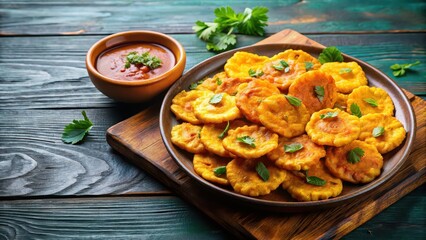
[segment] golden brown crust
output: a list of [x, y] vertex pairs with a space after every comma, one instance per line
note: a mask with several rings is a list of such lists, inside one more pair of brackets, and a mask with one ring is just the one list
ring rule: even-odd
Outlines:
[[219, 93], [223, 96], [220, 102], [214, 104], [210, 103], [211, 99], [215, 94], [211, 93], [201, 97], [194, 101], [193, 106], [194, 104], [194, 113], [197, 118], [204, 123], [220, 123], [236, 119], [242, 116], [239, 109], [237, 107], [235, 102], [235, 98], [225, 93]]
[[[386, 91], [380, 88], [365, 86], [364, 86], [354, 89], [352, 93], [348, 95], [347, 104], [347, 110], [350, 114], [350, 106], [354, 103], [358, 105], [361, 111], [362, 115], [373, 113], [381, 113], [393, 116], [394, 106], [392, 100]], [[373, 106], [367, 102], [367, 99], [373, 99], [377, 104], [377, 106]]]
[[190, 91], [188, 92], [183, 90], [183, 91], [179, 93], [174, 97], [172, 101], [171, 110], [175, 115], [177, 119], [181, 119], [184, 121], [189, 122], [193, 124], [201, 124], [202, 122], [196, 117], [194, 113], [193, 102], [199, 98], [200, 97], [207, 95], [211, 93], [210, 91], [200, 91], [196, 90]]
[[204, 153], [205, 149], [203, 145], [200, 140], [199, 134], [201, 130], [201, 126], [193, 125], [194, 124], [184, 122], [184, 123], [177, 125], [176, 125], [172, 128], [171, 135], [171, 142], [180, 148], [192, 153]]
[[236, 52], [232, 57], [228, 59], [224, 67], [224, 69], [228, 77], [232, 77], [241, 78], [250, 77], [248, 72], [251, 69], [255, 71], [260, 70], [264, 62], [264, 61], [268, 59], [268, 57], [264, 56], [260, 56], [256, 54], [245, 52]]
[[218, 175], [214, 174], [214, 170], [218, 167], [226, 166], [230, 160], [230, 159], [225, 158], [217, 156], [213, 154], [195, 154], [193, 159], [193, 163], [194, 171], [202, 177], [208, 181], [215, 183], [217, 183], [223, 185], [229, 185], [228, 178], [227, 180], [226, 174]]
[[367, 85], [368, 81], [362, 68], [355, 62], [330, 62], [322, 65], [320, 70], [329, 74], [334, 78], [338, 92], [349, 94], [353, 90], [361, 86]]

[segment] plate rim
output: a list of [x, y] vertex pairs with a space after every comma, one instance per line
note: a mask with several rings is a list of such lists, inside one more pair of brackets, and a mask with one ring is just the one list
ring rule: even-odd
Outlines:
[[[244, 203], [256, 204], [256, 207], [264, 207], [275, 210], [294, 211], [309, 210], [313, 207], [324, 207], [333, 206], [364, 195], [388, 181], [401, 167], [406, 161], [412, 149], [416, 133], [416, 120], [414, 110], [408, 98], [394, 80], [375, 67], [359, 59], [343, 53], [342, 54], [345, 60], [356, 61], [358, 64], [366, 66], [378, 74], [384, 79], [403, 97], [402, 101], [408, 105], [409, 119], [410, 129], [406, 129], [406, 134], [407, 148], [403, 151], [401, 159], [389, 171], [386, 175], [381, 178], [373, 180], [373, 183], [366, 186], [362, 186], [349, 194], [323, 200], [302, 202], [295, 201], [291, 202], [275, 201], [256, 198], [257, 197], [246, 196], [224, 188], [213, 183], [209, 182], [187, 168], [185, 164], [179, 160], [174, 151], [167, 140], [166, 134], [163, 127], [164, 122], [164, 115], [166, 110], [170, 111], [170, 106], [166, 106], [167, 99], [170, 99], [174, 89], [193, 73], [198, 71], [203, 65], [216, 59], [220, 59], [225, 55], [233, 54], [238, 51], [246, 51], [250, 52], [251, 49], [272, 48], [279, 48], [283, 51], [289, 49], [299, 50], [312, 49], [319, 51], [326, 47], [313, 46], [306, 44], [284, 43], [272, 43], [270, 44], [254, 45], [242, 47], [224, 52], [208, 58], [195, 65], [182, 75], [168, 90], [161, 104], [159, 120], [160, 132], [162, 140], [172, 158], [183, 171], [198, 183], [217, 193], [235, 200], [243, 200]], [[196, 81], [194, 78], [192, 81]]]

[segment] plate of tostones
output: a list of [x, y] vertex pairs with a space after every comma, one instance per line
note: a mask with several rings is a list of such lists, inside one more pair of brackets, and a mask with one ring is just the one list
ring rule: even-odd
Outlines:
[[415, 136], [415, 115], [407, 97], [394, 81], [374, 67], [353, 57], [343, 54], [343, 61], [330, 62], [318, 61], [323, 48], [294, 44], [268, 44], [245, 47], [219, 54], [200, 63], [188, 71], [170, 88], [163, 101], [160, 113], [160, 129], [162, 138], [169, 153], [179, 166], [207, 190], [220, 197], [242, 205], [276, 211], [307, 211], [339, 205], [365, 194], [387, 181], [397, 172], [409, 155]]

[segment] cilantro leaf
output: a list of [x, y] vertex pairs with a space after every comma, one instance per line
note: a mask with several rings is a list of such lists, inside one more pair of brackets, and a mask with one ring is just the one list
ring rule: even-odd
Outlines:
[[347, 153], [347, 160], [348, 162], [353, 164], [358, 163], [361, 159], [361, 157], [363, 157], [365, 152], [361, 148], [357, 147], [351, 150]]
[[212, 50], [216, 52], [224, 51], [228, 49], [236, 44], [236, 35], [234, 34], [217, 33], [218, 34], [214, 34], [210, 40], [208, 41], [206, 47], [208, 51]]
[[163, 64], [162, 63], [161, 59], [156, 56], [150, 55], [150, 53], [149, 52], [145, 52], [141, 54], [139, 54], [136, 52], [130, 52], [126, 57], [126, 59], [125, 68], [129, 68], [131, 63], [132, 64], [141, 64], [150, 68], [150, 69], [154, 69], [159, 67]]
[[197, 21], [195, 26], [191, 27], [199, 38], [205, 41], [208, 41], [212, 35], [214, 33], [215, 33], [219, 25], [218, 23], [214, 23], [208, 22]]
[[220, 78], [216, 78], [216, 83], [217, 85], [221, 85], [223, 83], [221, 79]]
[[287, 62], [283, 60], [282, 60], [278, 63], [280, 64], [274, 65], [273, 66], [276, 70], [280, 71], [284, 70], [285, 73], [288, 73], [290, 70], [290, 68]]
[[200, 80], [191, 84], [190, 83], [189, 89], [191, 90], [195, 90], [198, 86], [199, 85], [203, 83], [204, 81], [204, 79]]
[[314, 65], [312, 62], [305, 62], [305, 67], [306, 71], [308, 71], [312, 69]]
[[256, 170], [258, 174], [262, 179], [264, 181], [268, 181], [268, 180], [270, 176], [270, 174], [268, 170], [265, 165], [261, 162], [259, 162], [256, 166]]
[[223, 97], [223, 93], [218, 93], [220, 94], [214, 94], [211, 98], [209, 102], [210, 104], [214, 104], [213, 105], [221, 102]]
[[228, 120], [226, 127], [225, 128], [222, 132], [218, 137], [218, 138], [223, 139], [225, 137], [225, 133], [226, 135], [228, 131], [230, 126], [230, 122]]
[[289, 145], [284, 145], [284, 148], [285, 152], [292, 153], [293, 153], [302, 149], [303, 149], [303, 145], [300, 143], [295, 142], [297, 143], [287, 144]]
[[417, 62], [406, 64], [394, 64], [389, 68], [393, 70], [393, 75], [397, 77], [405, 75], [407, 69], [409, 69], [413, 66], [421, 64], [420, 63], [420, 61], [415, 61]]
[[226, 7], [215, 8], [214, 13], [216, 15], [216, 19], [214, 21], [215, 23], [220, 24], [221, 28], [225, 30], [225, 31], [229, 30], [230, 27], [236, 27], [239, 23], [241, 20], [239, 17], [231, 7], [228, 6]]
[[244, 137], [239, 137], [235, 138], [238, 139], [236, 140], [250, 146], [251, 147], [256, 147], [254, 143], [255, 141], [255, 139], [249, 136], [242, 136]]
[[339, 70], [339, 74], [343, 74], [352, 72], [352, 69], [350, 68], [342, 68]]
[[291, 105], [299, 107], [297, 106], [300, 106], [302, 104], [302, 100], [301, 100], [298, 98], [293, 96], [287, 95], [285, 95], [286, 99], [288, 100]]
[[63, 143], [68, 143], [75, 144], [83, 140], [85, 136], [86, 136], [93, 126], [93, 124], [88, 118], [85, 111], [81, 111], [84, 118], [84, 120], [73, 120], [71, 124], [66, 125], [63, 131], [62, 138]]
[[220, 167], [216, 167], [213, 171], [216, 176], [220, 176], [226, 174], [226, 166], [218, 166]]
[[360, 118], [362, 117], [362, 115], [361, 111], [359, 107], [356, 103], [352, 103], [350, 107], [350, 108], [352, 115], [354, 115]]
[[315, 94], [316, 92], [317, 97], [320, 101], [321, 102], [322, 102], [325, 94], [325, 90], [323, 86], [315, 86], [314, 88]]
[[385, 130], [384, 127], [380, 126], [376, 127], [372, 130], [372, 136], [376, 138], [383, 135]]
[[326, 184], [326, 180], [320, 178], [315, 176], [308, 176], [308, 171], [305, 172], [306, 178], [306, 182], [309, 184], [317, 186], [322, 186]]
[[267, 25], [268, 18], [267, 14], [269, 10], [265, 7], [254, 7], [253, 9], [247, 8], [244, 10], [243, 14], [238, 14], [238, 17], [243, 20], [239, 22], [238, 29], [239, 33], [250, 35], [254, 35], [263, 36], [265, 32], [264, 29], [268, 24]]
[[327, 62], [343, 62], [343, 57], [341, 53], [336, 47], [332, 46], [324, 49], [323, 50], [318, 59], [319, 60], [321, 64], [323, 64]]
[[265, 73], [263, 71], [259, 70], [256, 71], [252, 69], [249, 69], [248, 73], [250, 77], [254, 77], [256, 78], [261, 76]]
[[372, 98], [365, 98], [362, 100], [366, 102], [373, 107], [378, 107], [378, 104], [376, 100]]
[[324, 119], [337, 117], [338, 116], [338, 112], [337, 111], [335, 112], [327, 112], [326, 114], [322, 114], [320, 115], [320, 119]]

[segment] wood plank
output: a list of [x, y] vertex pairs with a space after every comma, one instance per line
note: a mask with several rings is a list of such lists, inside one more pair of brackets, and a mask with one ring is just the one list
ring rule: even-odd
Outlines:
[[106, 34], [129, 30], [142, 29], [153, 30], [168, 33], [192, 33], [192, 27], [197, 20], [208, 21], [213, 21], [215, 8], [229, 5], [239, 12], [243, 11], [245, 7], [253, 7], [257, 5], [261, 5], [269, 8], [269, 25], [266, 30], [269, 33], [274, 33], [286, 28], [291, 28], [303, 33], [371, 31], [424, 31], [426, 24], [424, 12], [425, 4], [423, 0], [400, 1], [396, 0], [386, 1], [386, 7], [382, 2], [365, 0], [359, 1], [341, 0], [337, 1], [300, 1], [294, 0], [276, 1], [270, 0], [257, 4], [249, 3], [242, 1], [206, 1], [186, 0], [170, 1], [166, 3], [157, 1], [100, 1], [95, 2], [85, 1], [2, 1], [0, 8], [2, 19], [0, 25], [1, 35], [52, 34], [74, 35], [79, 34]]
[[[114, 238], [121, 239], [161, 238], [166, 239], [235, 239], [229, 233], [188, 204], [176, 197], [162, 196], [154, 196], [150, 197], [115, 197], [47, 199], [0, 201], [0, 239], [31, 239], [38, 238], [43, 239], [52, 238], [56, 239], [73, 238], [81, 239], [85, 238], [96, 239]], [[344, 239], [358, 239], [365, 238], [394, 239], [398, 236], [403, 236], [412, 239], [416, 236], [424, 236], [425, 232], [424, 223], [425, 187], [423, 186], [385, 210], [382, 214], [375, 217], [344, 237]], [[288, 235], [284, 235], [279, 238], [287, 238]]]
[[64, 127], [74, 119], [82, 119], [81, 110], [0, 110], [0, 197], [10, 197], [17, 196], [21, 197], [55, 195], [72, 196], [70, 195], [141, 194], [147, 195], [154, 194], [170, 194], [169, 190], [145, 172], [137, 168], [116, 152], [112, 150], [105, 140], [105, 130], [112, 125], [135, 114], [136, 109], [86, 109], [88, 117], [95, 123], [84, 143], [76, 145], [64, 144], [61, 140], [61, 135]]
[[[425, 176], [426, 172], [424, 155], [426, 154], [426, 143], [422, 140], [426, 134], [426, 116], [423, 114], [426, 108], [425, 101], [411, 94], [411, 102], [417, 114], [417, 135], [416, 144], [406, 162], [391, 179], [372, 191], [359, 197], [356, 201], [349, 202], [329, 209], [306, 213], [287, 214], [283, 215], [275, 212], [257, 212], [251, 207], [246, 209], [243, 204], [231, 203], [208, 191], [178, 168], [171, 159], [166, 150], [160, 147], [162, 143], [158, 128], [156, 131], [151, 125], [158, 116], [154, 107], [132, 117], [108, 129], [107, 136], [108, 143], [115, 149], [127, 157], [133, 162], [153, 175], [180, 195], [234, 234], [248, 238], [270, 239], [285, 236], [289, 238], [324, 238], [341, 237], [371, 218], [426, 181]], [[141, 133], [150, 133], [149, 142], [142, 143], [137, 141]], [[304, 36], [295, 36], [297, 40]], [[210, 202], [209, 199], [216, 199]]]
[[[78, 106], [82, 108], [121, 108], [126, 105], [116, 103], [97, 91], [88, 78], [84, 62], [86, 52], [95, 41], [99, 40], [102, 36], [67, 36], [62, 37], [6, 37], [0, 38], [0, 75], [3, 76], [0, 82], [0, 109], [41, 109], [74, 108]], [[327, 45], [336, 45], [344, 52], [367, 62], [378, 68], [390, 76], [402, 87], [418, 95], [426, 96], [426, 68], [416, 67], [405, 76], [400, 78], [393, 77], [389, 66], [395, 63], [405, 63], [417, 61], [426, 62], [426, 48], [423, 43], [426, 39], [426, 34], [398, 34], [398, 38], [390, 34], [358, 35], [344, 35], [311, 35], [312, 39]], [[188, 55], [186, 70], [215, 54], [206, 52], [204, 44], [192, 35], [179, 35], [171, 35], [184, 44]], [[241, 46], [249, 45], [263, 38], [243, 37], [240, 42]]]

